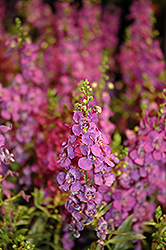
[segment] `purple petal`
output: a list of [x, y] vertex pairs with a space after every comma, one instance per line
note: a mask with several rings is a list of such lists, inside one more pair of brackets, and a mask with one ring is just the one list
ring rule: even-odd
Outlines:
[[144, 145], [144, 149], [146, 153], [152, 152], [154, 148], [152, 145], [152, 143], [148, 141], [148, 143], [147, 141]]
[[106, 162], [109, 166], [114, 167], [115, 165], [112, 161], [111, 162], [107, 156], [104, 160], [104, 162]]
[[145, 168], [141, 167], [139, 170], [140, 176], [142, 177], [146, 177], [147, 175], [147, 170], [146, 172]]
[[108, 173], [104, 175], [105, 180], [105, 184], [108, 186], [111, 186], [115, 180], [115, 178], [114, 174]]
[[75, 219], [79, 221], [81, 219], [82, 215], [80, 212], [76, 211], [75, 210], [72, 214], [72, 215]]
[[79, 167], [84, 170], [91, 170], [93, 166], [92, 167], [92, 163], [90, 159], [86, 157], [83, 157], [79, 159], [78, 164]]
[[57, 175], [57, 180], [60, 185], [64, 183], [66, 174], [64, 172], [60, 172], [58, 176]]
[[75, 157], [75, 153], [74, 149], [70, 143], [67, 147], [68, 156], [71, 160], [72, 159]]
[[81, 187], [81, 183], [79, 181], [76, 181], [71, 185], [70, 189], [72, 193], [78, 192], [79, 191]]
[[89, 133], [84, 133], [86, 134], [83, 134], [82, 138], [82, 142], [87, 145], [92, 145], [93, 143], [92, 139], [90, 137]]
[[12, 126], [12, 124], [8, 124], [7, 126], [3, 125], [0, 125], [0, 131], [1, 133], [5, 133], [10, 130], [11, 130]]
[[63, 168], [70, 166], [71, 162], [69, 158], [65, 158], [62, 162], [61, 160], [61, 165], [60, 163], [61, 167], [65, 167]]
[[98, 163], [94, 163], [95, 167], [94, 172], [97, 173], [103, 170], [103, 169], [107, 168], [107, 165], [102, 162], [96, 162]]
[[110, 157], [114, 162], [118, 164], [119, 163], [119, 159], [116, 157], [115, 156], [113, 153], [110, 155]]
[[138, 156], [138, 154], [136, 150], [135, 149], [131, 151], [130, 154], [131, 159], [133, 159], [133, 160], [137, 158]]
[[74, 143], [76, 140], [77, 139], [75, 135], [70, 135], [69, 137], [69, 141], [72, 143]]
[[100, 145], [94, 144], [91, 148], [92, 152], [95, 156], [100, 157], [102, 154], [102, 152], [99, 146]]
[[88, 155], [88, 151], [89, 151], [88, 147], [84, 145], [82, 145], [80, 146], [81, 152], [83, 155]]
[[81, 111], [75, 111], [73, 116], [73, 120], [77, 123], [79, 123], [80, 119], [84, 116], [83, 115]]
[[158, 150], [155, 150], [152, 154], [154, 159], [158, 161], [160, 161], [162, 158], [162, 152]]
[[99, 185], [103, 185], [103, 181], [102, 174], [95, 174], [94, 177], [95, 184], [101, 186]]
[[80, 201], [85, 202], [87, 202], [87, 199], [86, 199], [84, 194], [82, 193], [78, 194], [77, 197], [78, 197]]
[[96, 192], [95, 203], [97, 204], [101, 204], [103, 199], [103, 194], [99, 193], [101, 192]]
[[105, 155], [110, 155], [111, 154], [111, 150], [110, 146], [106, 145], [103, 149], [105, 150], [103, 151], [107, 154]]
[[72, 127], [72, 130], [74, 134], [78, 136], [79, 134], [80, 136], [81, 131], [80, 126], [76, 124], [75, 123]]
[[1, 133], [0, 135], [0, 147], [4, 146], [5, 142], [5, 138]]
[[140, 158], [136, 158], [134, 161], [135, 163], [139, 165], [143, 165], [144, 163], [144, 157]]
[[59, 189], [64, 191], [68, 191], [70, 186], [70, 184], [66, 182], [65, 183], [59, 186]]

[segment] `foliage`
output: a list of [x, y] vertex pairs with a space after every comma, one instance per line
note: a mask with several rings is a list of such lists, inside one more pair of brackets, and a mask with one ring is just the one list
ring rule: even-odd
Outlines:
[[155, 211], [155, 221], [152, 219], [151, 221], [143, 223], [146, 225], [151, 226], [156, 230], [154, 231], [156, 232], [152, 233], [152, 250], [155, 249], [160, 250], [164, 250], [166, 246], [166, 215], [164, 214], [162, 214], [161, 206], [158, 206]]

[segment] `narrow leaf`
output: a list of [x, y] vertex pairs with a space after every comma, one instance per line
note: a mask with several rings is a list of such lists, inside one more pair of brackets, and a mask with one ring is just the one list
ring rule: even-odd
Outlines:
[[111, 207], [112, 203], [110, 203], [110, 204], [100, 211], [97, 216], [99, 218], [104, 215], [105, 215], [105, 214], [109, 209]]
[[118, 235], [111, 239], [106, 242], [109, 243], [115, 244], [123, 242], [130, 240], [137, 239], [141, 239], [139, 240], [147, 238], [142, 235], [138, 233], [132, 232], [127, 232], [125, 233], [120, 234], [122, 235]]
[[132, 223], [133, 215], [131, 215], [127, 217], [121, 224], [118, 228], [117, 231], [122, 232], [128, 232], [132, 229], [131, 228]]

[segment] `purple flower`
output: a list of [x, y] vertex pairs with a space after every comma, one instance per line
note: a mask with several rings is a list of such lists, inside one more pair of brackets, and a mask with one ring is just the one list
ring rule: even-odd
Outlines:
[[104, 184], [107, 186], [111, 186], [115, 180], [115, 175], [111, 173], [107, 172], [104, 172], [104, 169], [103, 172], [97, 173], [94, 175], [94, 178], [95, 184], [100, 186]]
[[70, 189], [72, 193], [76, 193], [80, 190], [81, 186], [81, 182], [79, 181], [81, 177], [81, 174], [77, 169], [71, 168], [67, 173], [66, 175], [64, 172], [62, 172], [57, 176], [57, 180], [60, 185], [59, 188], [64, 191], [68, 191]]
[[93, 203], [88, 203], [87, 205], [87, 209], [85, 210], [85, 214], [86, 214], [88, 218], [88, 222], [91, 222], [92, 221], [94, 217], [96, 217], [98, 213], [97, 213], [96, 209], [96, 205]]
[[69, 213], [73, 213], [76, 209], [78, 212], [81, 208], [79, 204], [79, 200], [73, 195], [70, 195], [68, 200], [65, 204], [65, 208], [67, 209]]
[[136, 164], [143, 165], [145, 160], [145, 155], [146, 153], [143, 145], [143, 141], [138, 142], [140, 143], [139, 147], [137, 148], [132, 149], [129, 154], [131, 158]]
[[9, 152], [9, 150], [3, 147], [1, 147], [0, 162], [4, 163], [5, 164], [9, 164], [10, 162], [14, 162], [15, 161], [14, 156], [13, 154]]
[[108, 234], [108, 224], [103, 217], [100, 217], [98, 225], [98, 227], [94, 229], [97, 231], [97, 236], [98, 238], [103, 240], [106, 239], [106, 235]]
[[57, 162], [60, 163], [61, 167], [66, 168], [64, 169], [69, 169], [69, 167], [71, 164], [71, 160], [75, 158], [76, 155], [74, 146], [69, 143], [69, 144], [64, 143], [64, 148], [63, 146], [62, 151], [60, 155], [59, 154], [60, 158]]

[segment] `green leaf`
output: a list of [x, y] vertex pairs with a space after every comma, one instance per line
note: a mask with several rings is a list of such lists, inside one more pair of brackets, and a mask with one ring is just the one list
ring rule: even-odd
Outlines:
[[49, 219], [50, 215], [50, 214], [46, 208], [40, 205], [35, 206], [42, 211], [43, 211], [43, 212]]
[[131, 215], [127, 217], [121, 224], [118, 228], [117, 231], [122, 232], [127, 232], [131, 230], [132, 223], [133, 215]]
[[58, 215], [54, 214], [50, 216], [52, 218], [58, 221], [61, 221], [61, 215]]
[[[31, 228], [28, 233], [31, 234], [35, 234], [40, 232], [41, 233], [44, 231], [46, 222], [42, 217], [41, 215], [40, 217], [36, 219], [36, 220], [33, 224]], [[45, 237], [45, 234], [44, 235]]]
[[33, 206], [28, 209], [28, 213], [29, 215], [34, 212], [36, 208]]
[[44, 203], [50, 201], [52, 201], [54, 199], [50, 197], [47, 198], [45, 198], [42, 202]]
[[156, 224], [156, 222], [152, 221], [148, 221], [150, 222], [144, 222], [145, 225], [155, 226]]
[[96, 242], [92, 242], [91, 247], [90, 245], [90, 250], [96, 250]]
[[29, 221], [27, 220], [22, 220], [24, 219], [20, 220], [16, 223], [14, 224], [17, 226], [24, 225], [28, 225], [29, 223]]
[[122, 234], [122, 232], [117, 230], [108, 230], [108, 234], [113, 235], [118, 235]]
[[101, 248], [101, 246], [98, 242], [96, 249], [96, 250], [100, 250]]
[[124, 242], [120, 243], [119, 243], [114, 246], [113, 250], [118, 250], [122, 249], [125, 250], [129, 250], [134, 249], [134, 248], [133, 244], [129, 241]]
[[28, 230], [27, 228], [23, 228], [19, 230], [17, 230], [14, 234], [13, 240], [14, 238], [15, 240], [17, 236], [18, 238], [18, 235], [21, 235], [19, 234], [24, 235], [25, 235]]
[[132, 232], [133, 231], [129, 232], [123, 233], [119, 235], [117, 235], [113, 238], [107, 241], [107, 245], [109, 243], [116, 244], [131, 240], [135, 239], [139, 239], [141, 240], [146, 238], [146, 237], [138, 233]]
[[5, 243], [9, 243], [10, 241], [9, 237], [7, 233], [2, 234], [0, 235], [0, 239], [2, 239]]
[[109, 209], [111, 207], [112, 203], [111, 203], [103, 209], [98, 213], [97, 218], [99, 218], [104, 215], [105, 215], [105, 214]]
[[162, 213], [161, 206], [159, 206], [156, 208], [155, 215], [156, 220], [159, 220], [162, 215]]

